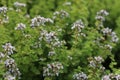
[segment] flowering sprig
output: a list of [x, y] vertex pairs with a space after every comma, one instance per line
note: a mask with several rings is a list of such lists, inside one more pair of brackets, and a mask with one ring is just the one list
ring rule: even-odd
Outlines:
[[113, 29], [110, 29], [107, 27], [108, 28], [104, 28], [100, 31], [102, 31], [103, 35], [107, 35], [111, 34], [112, 30]]
[[92, 57], [88, 58], [89, 64], [90, 67], [95, 68], [101, 68], [102, 65], [100, 64], [104, 61], [103, 58], [100, 56], [95, 56], [94, 58]]
[[[6, 73], [3, 76], [5, 80], [15, 80], [15, 79], [19, 79], [21, 75], [21, 73], [20, 72], [19, 69], [17, 67], [16, 63], [15, 63], [15, 60], [9, 56], [13, 54], [13, 52], [15, 50], [15, 47], [11, 45], [11, 43], [5, 43], [5, 45], [2, 46], [4, 50], [3, 53], [2, 52], [0, 52], [0, 60], [3, 59], [2, 62], [4, 62], [5, 68], [6, 69]], [[3, 58], [5, 58], [3, 59]], [[5, 59], [5, 60], [4, 59]]]
[[41, 26], [45, 26], [45, 23], [54, 23], [54, 21], [53, 20], [49, 18], [45, 18], [40, 16], [38, 16], [34, 17], [31, 21], [31, 22], [30, 26], [33, 27]]
[[108, 28], [105, 28], [101, 29], [101, 31], [103, 35], [103, 37], [107, 38], [108, 37], [109, 37], [112, 39], [109, 41], [117, 43], [119, 39], [116, 34], [116, 33], [111, 30], [113, 29], [111, 29], [107, 27]]
[[52, 62], [54, 63], [47, 64], [47, 67], [43, 67], [43, 76], [59, 76], [60, 71], [63, 69], [63, 65], [59, 62]]
[[26, 7], [26, 4], [24, 3], [16, 2], [15, 1], [13, 5], [15, 6], [17, 12], [20, 12], [22, 7]]
[[[116, 43], [120, 40], [119, 39], [115, 32], [112, 31], [112, 29], [110, 29], [107, 27], [108, 28], [104, 28], [101, 30], [104, 40], [102, 41], [106, 41], [107, 40], [111, 43]], [[110, 50], [112, 50], [112, 46], [109, 44], [105, 44], [104, 47], [106, 47]], [[101, 41], [101, 40], [100, 39], [100, 41]]]
[[56, 54], [55, 51], [49, 51], [48, 56], [52, 56]]
[[[44, 43], [45, 41], [44, 45], [47, 44], [45, 45], [49, 48], [48, 55], [49, 57], [55, 55], [56, 53], [55, 49], [59, 48], [60, 51], [60, 47], [62, 47], [65, 43], [65, 41], [63, 41], [59, 40], [59, 38], [56, 33], [57, 32], [53, 31], [49, 32], [45, 30], [41, 30], [40, 33], [40, 35], [39, 40], [37, 45], [38, 45], [37, 49], [39, 47], [41, 47], [43, 41]], [[39, 45], [40, 45], [41, 46], [39, 46]]]
[[87, 80], [88, 78], [86, 74], [82, 72], [81, 73], [77, 73], [73, 75], [73, 79], [78, 80]]
[[53, 47], [61, 47], [64, 43], [65, 45], [65, 41], [60, 41], [58, 37], [57, 37], [55, 32], [53, 31], [49, 32], [45, 30], [42, 30], [40, 34], [39, 40], [41, 41], [44, 40], [45, 41]]
[[6, 14], [7, 12], [7, 7], [3, 6], [4, 7], [0, 7], [0, 13]]
[[71, 28], [75, 33], [77, 39], [78, 36], [80, 36], [86, 37], [86, 34], [81, 31], [85, 28], [85, 25], [81, 19], [79, 20], [78, 20], [75, 22], [73, 24]]
[[7, 15], [8, 8], [4, 6], [2, 7], [0, 7], [0, 14], [2, 14], [3, 18], [1, 22], [2, 23], [8, 23], [9, 21], [9, 17]]
[[97, 14], [95, 18], [96, 20], [100, 20], [101, 22], [105, 21], [105, 16], [108, 16], [110, 14], [105, 10], [99, 10], [101, 11], [97, 12]]
[[59, 10], [61, 11], [55, 11], [53, 14], [53, 19], [56, 19], [58, 15], [60, 18], [64, 18], [69, 17], [69, 13], [63, 10]]
[[15, 51], [15, 47], [10, 44], [12, 43], [6, 43], [6, 44], [2, 46], [5, 52], [5, 54], [6, 52], [8, 56], [9, 55], [13, 54], [13, 51]]
[[16, 25], [18, 26], [14, 28], [16, 29], [14, 30], [24, 30], [26, 27], [26, 25], [22, 23], [20, 23]]
[[100, 27], [103, 27], [103, 23], [105, 20], [105, 16], [108, 16], [110, 14], [105, 10], [99, 10], [101, 11], [97, 12], [97, 14], [95, 18], [98, 22], [97, 26], [99, 30]]
[[[100, 35], [102, 36], [98, 37], [97, 38], [95, 41], [99, 47], [109, 49], [111, 51], [113, 47], [112, 44], [116, 43], [120, 40], [119, 39], [115, 32], [113, 31], [111, 31], [113, 30], [108, 27], [104, 28], [103, 21], [105, 21], [105, 16], [109, 15], [109, 13], [105, 10], [99, 10], [101, 11], [97, 12], [96, 19], [97, 20], [99, 24], [97, 25], [98, 29], [98, 33], [102, 34]], [[106, 41], [108, 42], [110, 43], [106, 43]]]
[[14, 59], [10, 58], [8, 58], [5, 62], [5, 66], [7, 70], [6, 74], [4, 75], [8, 75], [8, 73], [11, 74], [16, 78], [18, 78], [16, 77], [20, 78], [21, 74], [15, 63]]
[[26, 7], [26, 4], [25, 3], [15, 2], [14, 1], [14, 5], [16, 8], [25, 7]]
[[112, 73], [111, 74], [105, 75], [103, 75], [101, 80], [114, 80], [112, 79], [116, 80], [120, 80], [120, 75], [118, 74], [116, 75]]
[[4, 74], [4, 79], [7, 80], [15, 80], [15, 77], [11, 75], [8, 73], [7, 72], [5, 76]]
[[85, 26], [82, 20], [80, 19], [81, 20], [77, 20], [74, 24], [73, 22], [73, 26], [70, 28], [73, 29], [77, 28], [78, 32], [82, 32], [81, 31]]
[[111, 42], [117, 43], [119, 40], [119, 39], [115, 32], [112, 32], [111, 35]]

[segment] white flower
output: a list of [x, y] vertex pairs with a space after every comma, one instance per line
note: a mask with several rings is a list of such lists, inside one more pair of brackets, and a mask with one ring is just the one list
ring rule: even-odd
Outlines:
[[80, 80], [86, 80], [88, 78], [86, 74], [82, 72], [80, 73], [78, 73], [73, 75], [73, 79]]
[[48, 56], [53, 56], [55, 53], [55, 51], [50, 51], [48, 54]]
[[5, 56], [1, 51], [0, 54], [0, 59], [4, 57]]
[[95, 18], [96, 20], [100, 20], [101, 22], [105, 21], [105, 16], [109, 15], [109, 13], [105, 10], [99, 10], [101, 11], [97, 12], [97, 14]]
[[109, 75], [104, 75], [102, 78], [102, 80], [111, 80]]
[[19, 25], [18, 23], [16, 28], [15, 26], [15, 30], [22, 30], [26, 28], [26, 25], [22, 23], [19, 23]]
[[63, 65], [59, 62], [53, 62], [55, 63], [47, 64], [47, 67], [43, 67], [43, 76], [58, 76], [60, 72], [60, 70], [64, 69], [63, 68]]
[[6, 13], [7, 11], [7, 7], [3, 6], [4, 7], [0, 7], [0, 13]]
[[95, 61], [91, 60], [93, 61], [89, 61], [89, 66], [92, 67], [96, 67], [96, 65]]
[[105, 21], [105, 17], [101, 16], [96, 16], [95, 18], [96, 20]]
[[60, 15], [62, 18], [67, 17], [70, 15], [66, 12], [67, 11], [61, 10], [60, 13]]
[[14, 59], [10, 58], [9, 60], [8, 58], [5, 62], [5, 66], [9, 68], [10, 67], [13, 65], [14, 65], [15, 62]]
[[120, 75], [115, 75], [115, 79], [117, 80], [120, 80]]
[[102, 63], [104, 61], [102, 57], [100, 56], [98, 56], [96, 57], [93, 58], [99, 63]]
[[61, 47], [63, 43], [62, 41], [57, 41], [52, 45], [54, 46]]
[[101, 11], [97, 12], [97, 16], [98, 15], [106, 16], [110, 14], [105, 10], [99, 10]]
[[7, 75], [6, 77], [5, 75], [5, 80], [15, 80], [15, 77], [11, 75]]
[[71, 28], [72, 29], [77, 29], [80, 33], [81, 31], [85, 26], [81, 19], [77, 21], [76, 21]]
[[15, 47], [10, 44], [12, 43], [6, 43], [6, 44], [2, 46], [4, 50], [5, 50], [8, 55], [14, 54], [13, 53], [13, 52], [15, 49]]
[[26, 5], [26, 4], [18, 2], [14, 2], [14, 6], [18, 8], [19, 7], [25, 7]]
[[50, 32], [51, 33], [47, 33], [45, 36], [45, 40], [49, 43], [51, 42], [56, 38], [55, 33], [56, 32]]
[[114, 31], [113, 33], [112, 31], [111, 35], [112, 39], [111, 37], [111, 41], [116, 43], [117, 41], [118, 43], [119, 39]]
[[45, 23], [49, 22], [50, 23], [54, 23], [54, 21], [53, 20], [49, 18], [46, 18], [39, 16], [35, 17], [31, 20], [31, 25], [29, 26], [33, 27], [40, 26], [40, 25], [44, 26], [45, 24]]
[[100, 56], [95, 56], [94, 58], [92, 57], [88, 58], [89, 62], [89, 66], [93, 68], [99, 67], [99, 68], [103, 67], [98, 65], [100, 64], [105, 60]]
[[53, 13], [54, 16], [53, 17], [55, 20], [56, 16], [60, 16], [62, 18], [69, 17], [69, 13], [63, 10], [59, 11], [57, 11]]
[[111, 34], [112, 30], [113, 29], [109, 29], [108, 27], [103, 29], [102, 30], [103, 35], [106, 35]]
[[21, 74], [15, 63], [15, 60], [11, 58], [8, 58], [4, 63], [7, 71], [6, 74], [6, 75], [10, 74], [14, 76], [15, 77], [21, 78], [20, 77]]

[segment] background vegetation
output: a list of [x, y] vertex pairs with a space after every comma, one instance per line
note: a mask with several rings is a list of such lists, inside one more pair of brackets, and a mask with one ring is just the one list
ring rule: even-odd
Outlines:
[[[0, 80], [16, 80], [20, 79], [21, 80], [110, 80], [108, 79], [115, 80], [120, 80], [120, 41], [116, 39], [120, 38], [120, 12], [119, 8], [120, 0], [0, 0], [0, 58]], [[102, 18], [98, 18], [100, 15]], [[112, 38], [116, 40], [114, 42]], [[103, 17], [105, 20], [102, 21]], [[8, 8], [6, 9], [2, 7]], [[114, 35], [112, 34], [117, 33]], [[103, 14], [102, 11], [100, 11], [103, 10]]]

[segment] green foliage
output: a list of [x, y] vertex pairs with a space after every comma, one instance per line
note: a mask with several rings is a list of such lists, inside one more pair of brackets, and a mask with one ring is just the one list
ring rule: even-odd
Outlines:
[[[85, 73], [88, 77], [82, 77], [90, 80], [100, 80], [106, 75], [113, 73], [114, 76], [120, 74], [119, 66], [120, 67], [119, 59], [115, 57], [120, 55], [116, 53], [118, 53], [119, 47], [120, 42], [111, 41], [111, 37], [113, 30], [116, 32], [116, 37], [120, 38], [120, 15], [120, 11], [118, 10], [120, 1], [116, 0], [78, 0], [22, 0], [18, 0], [20, 3], [25, 3], [26, 7], [24, 5], [17, 7], [14, 5], [17, 0], [4, 0], [0, 0], [0, 7], [7, 6], [7, 12], [3, 12], [0, 9], [0, 53], [0, 80], [7, 80], [6, 73], [9, 67], [5, 65], [5, 61], [11, 58], [15, 60], [15, 68], [17, 67], [21, 73], [20, 78], [22, 80], [78, 80], [82, 79], [77, 79], [72, 76], [79, 73], [83, 74]], [[97, 13], [101, 10], [108, 10], [109, 14], [105, 19], [105, 21], [96, 20]], [[4, 47], [6, 43], [11, 43], [11, 46], [15, 46], [15, 51], [12, 47], [13, 55], [12, 52], [8, 56], [9, 49], [5, 50]], [[108, 27], [112, 29], [110, 32], [104, 34], [104, 30]], [[110, 58], [109, 64], [105, 66], [107, 58]], [[19, 75], [16, 76], [12, 74], [9, 74], [16, 77], [14, 80], [19, 80]], [[1, 57], [2, 53], [4, 54], [4, 57]]]

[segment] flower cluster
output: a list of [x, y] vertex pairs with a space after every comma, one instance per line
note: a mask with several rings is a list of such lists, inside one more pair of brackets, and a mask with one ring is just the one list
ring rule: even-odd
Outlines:
[[89, 66], [93, 68], [99, 68], [104, 69], [100, 67], [102, 67], [101, 64], [104, 60], [103, 59], [101, 56], [98, 56], [96, 57], [93, 58], [93, 57], [88, 58], [89, 62]]
[[105, 21], [105, 16], [109, 15], [109, 13], [105, 10], [100, 10], [98, 13], [97, 11], [96, 20]]
[[2, 46], [4, 50], [5, 53], [4, 54], [0, 52], [0, 59], [5, 57], [4, 65], [5, 65], [6, 72], [3, 77], [4, 77], [5, 80], [15, 80], [16, 78], [19, 79], [21, 74], [15, 63], [15, 60], [9, 56], [13, 54], [13, 50], [15, 50], [15, 47], [10, 44], [12, 43], [6, 43], [6, 44]]
[[53, 62], [55, 63], [47, 64], [47, 67], [43, 67], [43, 76], [59, 76], [60, 71], [63, 69], [63, 65], [59, 62]]
[[1, 21], [1, 23], [8, 23], [9, 21], [9, 17], [7, 15], [7, 11], [8, 11], [7, 7], [3, 6], [4, 7], [0, 7], [0, 13], [2, 14], [3, 18]]
[[16, 2], [15, 1], [13, 5], [15, 6], [16, 10], [16, 12], [20, 12], [22, 7], [26, 7], [26, 4], [24, 3]]
[[54, 21], [53, 20], [49, 18], [45, 18], [40, 16], [36, 16], [38, 17], [34, 17], [31, 21], [31, 25], [29, 26], [33, 27], [40, 26], [40, 25], [44, 26], [46, 24], [44, 23], [50, 22], [48, 23], [53, 23]]
[[58, 15], [61, 19], [62, 18], [69, 17], [69, 13], [65, 12], [67, 11], [62, 10], [61, 11], [57, 11], [53, 13], [54, 17], [53, 15], [54, 20]]
[[6, 14], [7, 10], [7, 7], [3, 7], [5, 6], [1, 7], [0, 8], [0, 13], [2, 13]]
[[112, 30], [113, 29], [110, 29], [107, 27], [108, 28], [104, 28], [100, 31], [102, 31], [103, 35], [107, 35], [111, 34]]
[[103, 59], [101, 56], [97, 56], [97, 58], [95, 55], [94, 59], [96, 62], [101, 64], [104, 60]]
[[105, 16], [109, 15], [109, 13], [105, 10], [99, 10], [101, 11], [97, 12], [97, 14], [95, 18], [98, 22], [97, 26], [99, 27], [97, 28], [103, 27], [103, 21], [105, 21]]
[[56, 51], [49, 51], [48, 56], [52, 56], [57, 53], [54, 52]]
[[87, 76], [85, 73], [81, 72], [81, 73], [74, 74], [73, 77], [75, 80], [87, 80], [88, 77]]
[[5, 66], [7, 70], [6, 74], [4, 75], [12, 74], [16, 79], [16, 77], [20, 77], [21, 74], [15, 63], [14, 59], [10, 58], [8, 58], [5, 62]]
[[74, 25], [70, 28], [73, 29], [77, 28], [80, 33], [82, 28], [83, 29], [85, 26], [81, 19], [79, 20], [78, 20], [73, 24]]
[[19, 23], [19, 25], [18, 23], [16, 28], [15, 26], [15, 30], [22, 30], [26, 28], [26, 25], [22, 23]]
[[49, 45], [48, 57], [53, 56], [56, 54], [56, 50], [54, 49], [62, 47], [65, 43], [65, 41], [60, 41], [56, 34], [57, 33], [53, 31], [49, 32], [45, 30], [41, 30], [39, 40], [35, 45], [34, 47], [38, 48], [41, 47], [42, 44], [40, 43], [44, 41], [45, 43], [43, 44]]
[[111, 31], [113, 30], [111, 29], [107, 27], [108, 28], [103, 28], [99, 31], [102, 33], [102, 36], [98, 38], [97, 38], [95, 42], [98, 44], [100, 44], [98, 45], [103, 47], [101, 48], [106, 48], [110, 50], [112, 50], [112, 46], [111, 45], [107, 43], [106, 45], [106, 43], [101, 45], [100, 43], [102, 42], [103, 44], [107, 39], [109, 42], [116, 43], [120, 40], [119, 39], [115, 32]]
[[71, 26], [72, 31], [73, 29], [78, 31], [78, 35], [85, 36], [83, 37], [87, 36], [83, 33], [82, 34], [82, 29], [86, 28], [85, 27], [85, 26], [82, 20], [80, 20], [82, 19], [78, 20], [74, 23], [73, 24], [72, 28]]
[[112, 79], [116, 80], [120, 80], [120, 75], [116, 75], [111, 73], [112, 74], [104, 75], [102, 78], [102, 80], [114, 80]]
[[117, 43], [119, 39], [115, 32], [112, 32], [111, 35], [112, 39], [111, 37], [111, 42], [113, 42]]
[[26, 4], [18, 2], [14, 2], [14, 6], [17, 8], [24, 7], [26, 6]]
[[40, 41], [43, 40], [50, 44], [54, 47], [58, 47], [62, 46], [65, 42], [63, 41], [59, 41], [59, 39], [57, 37], [55, 32], [49, 32], [45, 30], [42, 30], [41, 32], [41, 36], [39, 38]]
[[[111, 28], [110, 30], [107, 26], [107, 28], [103, 28], [101, 31], [105, 40], [108, 38], [110, 41], [110, 42], [117, 43], [119, 39], [114, 31], [113, 33]], [[111, 50], [112, 50], [112, 46], [108, 44], [106, 44], [105, 47], [106, 47]]]
[[111, 28], [110, 30], [107, 26], [107, 28], [104, 28], [100, 31], [102, 32], [104, 36], [110, 36], [111, 38], [111, 42], [118, 42], [119, 39], [114, 31], [113, 33]]
[[7, 80], [15, 80], [15, 77], [11, 75], [8, 73], [7, 72], [5, 76], [4, 74], [4, 79]]
[[13, 54], [13, 52], [15, 49], [15, 47], [10, 44], [12, 43], [6, 43], [6, 44], [2, 46], [5, 52], [9, 55]]
[[42, 39], [40, 38], [45, 37], [45, 41], [49, 43], [53, 42], [53, 40], [57, 40], [57, 38], [55, 34], [55, 32], [50, 32], [44, 31], [41, 33], [41, 37], [38, 39]]

